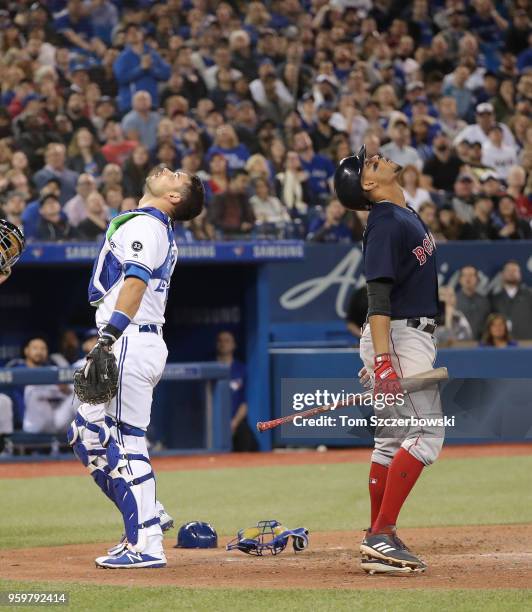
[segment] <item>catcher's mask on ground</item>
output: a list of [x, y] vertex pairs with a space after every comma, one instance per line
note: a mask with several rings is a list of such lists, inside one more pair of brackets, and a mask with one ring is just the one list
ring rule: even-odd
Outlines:
[[25, 241], [22, 231], [15, 225], [3, 219], [0, 219], [0, 271], [2, 272], [12, 267], [17, 261], [23, 252]]
[[265, 552], [269, 552], [273, 555], [277, 555], [285, 549], [291, 537], [293, 546], [295, 552], [299, 552], [305, 549], [308, 545], [309, 537], [308, 539], [309, 531], [303, 527], [290, 530], [281, 525], [278, 521], [274, 520], [259, 521], [255, 527], [246, 528], [239, 531], [236, 537], [227, 544], [226, 550], [239, 550], [244, 553], [260, 556]]

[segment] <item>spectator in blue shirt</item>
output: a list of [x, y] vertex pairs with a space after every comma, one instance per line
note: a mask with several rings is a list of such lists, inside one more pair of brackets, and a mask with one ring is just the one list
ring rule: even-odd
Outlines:
[[68, 0], [66, 9], [59, 14], [55, 20], [54, 25], [56, 31], [61, 34], [68, 42], [70, 47], [76, 48], [87, 53], [91, 53], [91, 40], [93, 36], [93, 29], [91, 20], [87, 17], [81, 0]]
[[217, 128], [213, 145], [207, 150], [207, 158], [211, 159], [213, 155], [219, 154], [223, 155], [227, 162], [228, 169], [231, 175], [236, 170], [244, 168], [250, 156], [249, 150], [244, 144], [240, 143], [237, 135], [233, 127], [228, 124], [223, 124]]
[[327, 207], [323, 218], [315, 218], [310, 222], [307, 240], [314, 242], [341, 243], [352, 242], [351, 232], [344, 221], [345, 213], [345, 209], [337, 199], [333, 198], [329, 203]]
[[309, 175], [309, 181], [310, 191], [313, 195], [312, 204], [317, 205], [325, 202], [332, 191], [332, 179], [335, 169], [334, 165], [330, 158], [315, 153], [310, 135], [305, 131], [302, 130], [295, 133], [293, 139], [294, 149], [299, 155], [301, 162], [302, 169]]
[[170, 66], [164, 61], [156, 51], [144, 42], [144, 34], [137, 24], [129, 24], [125, 32], [126, 40], [126, 47], [120, 54], [112, 67], [119, 86], [118, 102], [119, 110], [123, 113], [131, 109], [133, 95], [138, 91], [149, 91], [154, 108], [159, 108], [158, 81], [166, 81], [170, 78], [171, 72]]
[[216, 344], [217, 361], [226, 364], [230, 366], [230, 376], [231, 406], [232, 410], [231, 415], [231, 427], [233, 446], [234, 452], [254, 452], [258, 450], [258, 446], [257, 441], [248, 423], [247, 419], [248, 407], [246, 397], [246, 372], [245, 365], [234, 358], [236, 348], [236, 344], [234, 336], [230, 331], [222, 331], [217, 335]]

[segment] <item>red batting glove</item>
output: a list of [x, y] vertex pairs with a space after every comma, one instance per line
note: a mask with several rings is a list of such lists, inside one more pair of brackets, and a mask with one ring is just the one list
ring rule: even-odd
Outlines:
[[374, 372], [375, 378], [374, 395], [378, 393], [398, 395], [403, 393], [399, 379], [399, 378], [391, 362], [391, 357], [389, 353], [375, 355], [374, 362]]

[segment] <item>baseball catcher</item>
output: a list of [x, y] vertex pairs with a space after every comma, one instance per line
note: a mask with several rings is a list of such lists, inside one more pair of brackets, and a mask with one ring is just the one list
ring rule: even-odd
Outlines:
[[[364, 146], [357, 155], [345, 158], [340, 163], [335, 174], [335, 187], [339, 200], [348, 209], [370, 211], [363, 239], [363, 259], [369, 306], [360, 344], [360, 356], [365, 366], [360, 374], [365, 381], [370, 381], [375, 393], [402, 394], [405, 400], [401, 417], [406, 409], [411, 417], [441, 417], [441, 407], [438, 390], [435, 386], [404, 395], [398, 379], [410, 377], [432, 369], [436, 356], [433, 334], [436, 326], [434, 318], [438, 313], [438, 287], [435, 252], [436, 246], [432, 235], [416, 212], [407, 206], [398, 178], [402, 167], [378, 154], [367, 159]], [[428, 567], [396, 536], [396, 524], [401, 508], [425, 466], [431, 465], [439, 455], [444, 439], [444, 431], [411, 426], [398, 432], [377, 427], [369, 477], [369, 490], [371, 505], [371, 523], [361, 544], [362, 568], [369, 573], [422, 572]], [[398, 415], [398, 401], [378, 415], [384, 417]]]
[[11, 269], [21, 256], [25, 245], [25, 241], [23, 233], [18, 227], [6, 220], [0, 218], [0, 284], [6, 281], [11, 273]]
[[202, 212], [205, 192], [198, 176], [157, 166], [146, 178], [144, 194], [137, 209], [124, 212], [111, 220], [94, 266], [89, 286], [89, 301], [96, 309], [96, 323], [101, 337], [87, 357], [86, 365], [75, 373], [75, 391], [82, 402], [67, 435], [73, 450], [104, 494], [113, 501], [124, 522], [124, 535], [119, 543], [95, 560], [97, 567], [114, 569], [161, 568], [166, 566], [162, 532], [173, 525], [172, 519], [156, 499], [155, 475], [150, 461], [146, 433], [150, 421], [153, 390], [163, 374], [168, 353], [163, 337], [164, 314], [173, 271], [177, 261], [177, 249], [174, 237], [174, 222], [192, 219]]

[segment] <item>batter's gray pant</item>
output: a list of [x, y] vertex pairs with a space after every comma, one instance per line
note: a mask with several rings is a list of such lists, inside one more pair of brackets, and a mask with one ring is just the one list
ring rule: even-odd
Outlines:
[[[396, 453], [401, 446], [425, 465], [430, 465], [437, 459], [442, 447], [445, 433], [443, 427], [429, 426], [415, 426], [403, 428], [377, 426], [375, 434], [375, 445], [371, 460], [388, 467]], [[415, 375], [432, 369], [436, 356], [436, 349], [433, 337], [429, 333], [407, 326], [406, 320], [391, 320], [390, 325], [390, 351], [392, 363], [398, 375], [402, 378], [414, 377]], [[405, 395], [405, 406], [390, 406], [374, 413], [379, 417], [403, 417], [434, 418], [443, 417], [438, 388], [435, 384], [429, 388]], [[373, 348], [369, 323], [364, 328], [360, 344], [360, 356], [369, 372], [373, 371], [375, 353]]]

